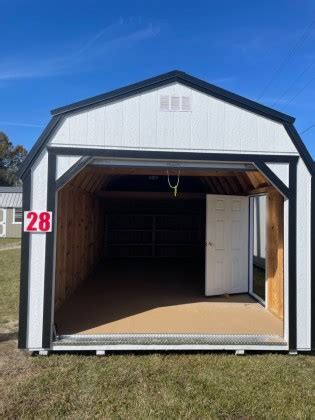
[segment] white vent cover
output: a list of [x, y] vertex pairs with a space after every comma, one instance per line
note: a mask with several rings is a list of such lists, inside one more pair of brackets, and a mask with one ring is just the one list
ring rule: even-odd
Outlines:
[[162, 95], [161, 97], [160, 95], [160, 110], [163, 111], [169, 111], [170, 97], [166, 95]]
[[182, 99], [182, 111], [187, 111], [185, 112], [191, 111], [190, 97], [188, 96], [183, 96]]
[[187, 112], [191, 111], [191, 101], [189, 96], [182, 96], [171, 95], [173, 96], [165, 95], [161, 95], [160, 98], [160, 109], [161, 111], [182, 112]]
[[178, 96], [171, 96], [171, 111], [180, 111], [181, 107], [180, 109], [180, 97]]

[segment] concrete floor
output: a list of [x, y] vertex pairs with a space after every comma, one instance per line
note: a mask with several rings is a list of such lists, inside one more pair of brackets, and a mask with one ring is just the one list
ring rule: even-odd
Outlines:
[[283, 322], [269, 312], [247, 294], [212, 297], [204, 297], [204, 271], [200, 262], [167, 262], [162, 260], [148, 261], [140, 261], [125, 260], [108, 263], [101, 267], [96, 274], [82, 285], [57, 311], [55, 315], [55, 321], [57, 325], [58, 334], [95, 334], [118, 333], [193, 333], [216, 334], [254, 334], [283, 335]]

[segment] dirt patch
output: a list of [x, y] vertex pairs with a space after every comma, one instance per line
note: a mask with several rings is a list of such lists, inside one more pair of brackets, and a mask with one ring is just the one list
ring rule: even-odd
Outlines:
[[20, 249], [21, 247], [21, 245], [19, 244], [14, 244], [10, 245], [4, 246], [2, 248], [0, 245], [0, 252], [3, 251], [5, 251], [15, 249]]

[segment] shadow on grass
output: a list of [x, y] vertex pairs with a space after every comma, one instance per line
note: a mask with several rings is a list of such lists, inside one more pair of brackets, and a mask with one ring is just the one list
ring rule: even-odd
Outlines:
[[0, 334], [0, 343], [3, 342], [14, 340], [16, 340], [18, 337], [18, 332], [16, 331], [17, 332], [1, 333]]

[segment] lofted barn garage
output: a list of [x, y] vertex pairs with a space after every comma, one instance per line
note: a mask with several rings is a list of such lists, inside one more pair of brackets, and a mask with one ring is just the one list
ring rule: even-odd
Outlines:
[[[311, 159], [293, 126], [293, 118], [221, 89], [181, 72], [176, 71], [52, 111], [52, 120], [28, 156], [20, 172], [23, 182], [25, 220], [23, 232], [19, 347], [33, 351], [92, 350], [98, 351], [160, 349], [311, 350], [312, 335], [311, 278], [311, 216], [312, 166]], [[27, 216], [43, 212], [51, 218], [48, 229], [44, 232], [28, 230]]]

